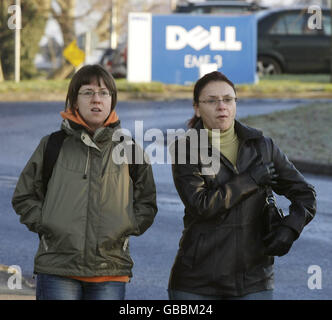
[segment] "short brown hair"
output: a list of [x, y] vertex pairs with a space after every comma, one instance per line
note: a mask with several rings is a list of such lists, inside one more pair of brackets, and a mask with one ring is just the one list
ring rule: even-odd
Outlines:
[[87, 85], [96, 80], [100, 87], [100, 80], [102, 79], [110, 93], [112, 98], [111, 106], [111, 110], [114, 110], [117, 102], [117, 91], [116, 87], [115, 82], [111, 74], [102, 66], [98, 64], [92, 65], [86, 65], [79, 69], [74, 75], [69, 85], [66, 100], [65, 108], [66, 110], [70, 109], [74, 114], [75, 109], [75, 105], [77, 101], [77, 98], [79, 90], [83, 85]]
[[[222, 73], [217, 71], [212, 71], [214, 72], [208, 73], [199, 79], [195, 84], [193, 94], [193, 104], [194, 106], [199, 104], [199, 97], [201, 92], [205, 86], [209, 83], [213, 81], [220, 81], [225, 82], [231, 86], [236, 94], [236, 91], [234, 83], [230, 80]], [[190, 128], [194, 127], [197, 122], [198, 122], [200, 118], [198, 117], [194, 114], [194, 115], [188, 122], [188, 127]]]

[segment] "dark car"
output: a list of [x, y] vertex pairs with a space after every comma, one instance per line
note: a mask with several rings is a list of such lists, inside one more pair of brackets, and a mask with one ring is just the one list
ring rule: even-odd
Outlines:
[[314, 28], [308, 26], [308, 21], [312, 20], [313, 13], [309, 13], [307, 8], [285, 8], [281, 9], [267, 10], [257, 13], [258, 25], [258, 29], [257, 70], [259, 75], [269, 74], [290, 73], [330, 73], [331, 39], [331, 21], [329, 9], [322, 9], [322, 21], [320, 29]]
[[175, 13], [203, 14], [220, 14], [249, 13], [266, 8], [257, 4], [256, 2], [250, 3], [243, 1], [213, 1], [209, 0], [211, 1], [193, 2], [188, 1], [188, 2], [183, 4], [179, 4], [176, 6]]
[[115, 78], [124, 78], [126, 77], [127, 69], [127, 48], [126, 44], [121, 44], [115, 49], [110, 48], [106, 49], [102, 57], [101, 58], [99, 63], [105, 67], [113, 76]]

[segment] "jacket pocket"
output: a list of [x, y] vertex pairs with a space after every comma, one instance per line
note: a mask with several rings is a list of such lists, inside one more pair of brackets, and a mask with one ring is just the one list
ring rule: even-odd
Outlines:
[[199, 236], [194, 238], [193, 240], [189, 239], [185, 239], [182, 249], [183, 253], [181, 260], [182, 264], [190, 268], [192, 268], [196, 265], [200, 263], [201, 261], [200, 256], [201, 258], [203, 254], [202, 249], [202, 245], [204, 238], [204, 234], [200, 233]]
[[261, 220], [257, 219], [249, 224], [244, 228], [242, 229], [240, 234], [244, 245], [244, 249], [242, 253], [244, 266], [245, 270], [248, 270], [258, 265], [264, 264], [266, 257], [264, 254], [265, 247], [264, 247], [262, 239], [262, 233]]
[[121, 239], [117, 240], [107, 240], [103, 242], [98, 242], [98, 250], [101, 256], [105, 257], [110, 256], [111, 256], [113, 249], [114, 251], [123, 252], [129, 252], [129, 236], [125, 236], [127, 237], [121, 237]]
[[97, 247], [98, 253], [96, 262], [102, 262], [107, 264], [109, 268], [116, 269], [120, 269], [118, 270], [130, 268], [133, 266], [133, 262], [130, 256], [129, 247], [129, 237], [122, 237], [121, 239], [115, 240], [108, 240], [98, 243]]

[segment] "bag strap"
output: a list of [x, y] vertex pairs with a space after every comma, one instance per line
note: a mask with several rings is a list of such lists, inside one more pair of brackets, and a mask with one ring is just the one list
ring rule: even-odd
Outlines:
[[64, 130], [58, 130], [60, 131], [53, 132], [50, 136], [47, 143], [44, 153], [43, 161], [42, 178], [44, 195], [46, 195], [48, 183], [53, 171], [54, 166], [56, 162], [62, 146], [63, 142], [67, 135]]
[[[264, 137], [262, 137], [255, 145], [256, 150], [258, 155], [261, 156], [264, 162], [268, 162], [272, 161], [272, 158], [269, 152], [268, 147], [266, 141]], [[273, 193], [271, 186], [267, 186], [265, 187], [266, 193], [266, 204], [271, 207], [275, 207], [281, 219], [285, 218], [284, 217], [284, 214], [282, 210], [277, 206], [276, 199]], [[262, 149], [264, 154], [265, 154], [265, 159], [263, 156], [261, 151]]]
[[[263, 162], [269, 162], [271, 161], [271, 157], [264, 137], [261, 137], [258, 142], [255, 143], [255, 146], [257, 154], [262, 158]], [[273, 194], [272, 188], [269, 186], [267, 186], [265, 187], [266, 191], [266, 200], [268, 204], [276, 204], [276, 200]], [[262, 152], [263, 149], [263, 154]]]

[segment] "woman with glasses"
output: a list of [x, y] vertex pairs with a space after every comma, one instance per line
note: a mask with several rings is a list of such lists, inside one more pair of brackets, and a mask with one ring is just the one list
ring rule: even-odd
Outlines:
[[[172, 169], [175, 186], [185, 207], [184, 228], [177, 255], [171, 271], [168, 291], [171, 300], [272, 299], [274, 256], [285, 255], [299, 236], [305, 225], [311, 221], [316, 211], [315, 191], [271, 139], [263, 136], [262, 132], [244, 125], [235, 119], [236, 113], [236, 90], [234, 84], [222, 73], [215, 71], [204, 76], [196, 82], [193, 94], [193, 105], [195, 114], [189, 122], [190, 129], [185, 136], [178, 138], [170, 148], [170, 152], [173, 157]], [[266, 187], [272, 187], [273, 191], [288, 198], [291, 202], [288, 216], [271, 232], [264, 234], [265, 227], [262, 213], [266, 198]], [[198, 143], [193, 143], [195, 134], [198, 136]], [[210, 159], [210, 163], [205, 160]]]
[[[40, 242], [35, 259], [34, 272], [37, 276], [36, 296], [38, 300], [122, 300], [125, 296], [125, 286], [132, 276], [133, 263], [129, 251], [129, 237], [141, 235], [152, 225], [157, 210], [155, 186], [151, 166], [145, 162], [134, 164], [129, 157], [127, 162], [118, 162], [113, 152], [121, 141], [112, 138], [120, 128], [120, 122], [115, 111], [117, 100], [117, 91], [113, 77], [101, 65], [88, 65], [83, 67], [73, 76], [68, 89], [65, 111], [60, 113], [63, 119], [61, 127], [64, 138], [46, 188], [43, 185], [44, 175], [43, 166], [50, 165], [43, 160], [59, 147], [54, 141], [49, 143], [50, 135], [44, 137], [21, 173], [12, 200], [13, 206], [21, 221], [31, 231], [39, 234]], [[144, 152], [130, 139], [131, 144], [130, 149], [133, 153]]]

